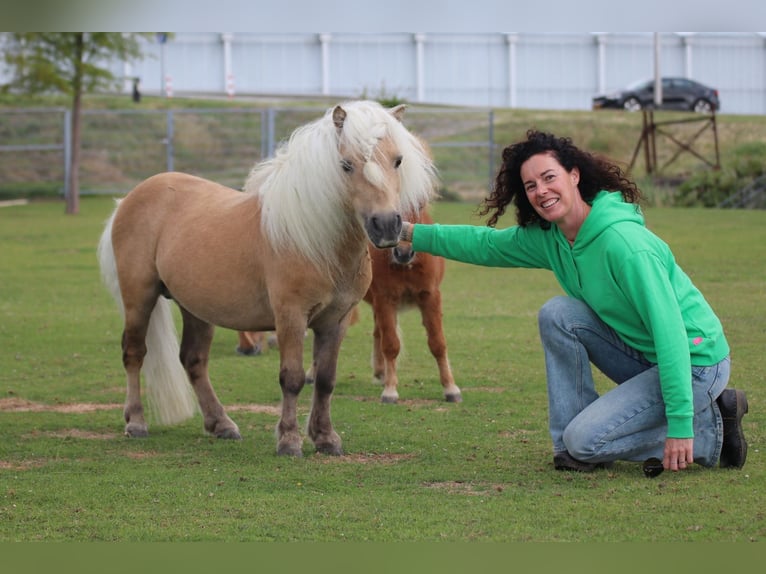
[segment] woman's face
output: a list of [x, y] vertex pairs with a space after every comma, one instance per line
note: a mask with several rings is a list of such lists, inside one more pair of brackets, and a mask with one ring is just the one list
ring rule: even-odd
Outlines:
[[579, 170], [576, 166], [568, 173], [551, 152], [545, 152], [533, 156], [526, 160], [521, 166], [520, 174], [528, 200], [535, 210], [544, 220], [561, 225], [566, 223], [568, 219], [578, 216], [582, 213], [582, 208], [586, 205], [580, 194], [578, 187], [579, 179]]

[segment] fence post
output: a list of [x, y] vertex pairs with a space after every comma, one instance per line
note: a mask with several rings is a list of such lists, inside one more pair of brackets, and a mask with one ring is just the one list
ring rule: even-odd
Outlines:
[[64, 111], [63, 130], [64, 166], [64, 179], [63, 194], [64, 198], [68, 198], [71, 192], [70, 187], [71, 164], [72, 154], [71, 132], [72, 126], [72, 117], [71, 110], [67, 109]]
[[488, 120], [489, 124], [488, 131], [488, 172], [489, 180], [488, 178], [489, 186], [488, 188], [491, 194], [493, 187], [494, 176], [495, 170], [495, 158], [494, 160], [495, 153], [494, 130], [494, 111], [490, 109], [488, 113]]
[[267, 157], [268, 140], [267, 125], [267, 118], [268, 110], [263, 108], [260, 112], [260, 152], [261, 156], [260, 159], [263, 159]]
[[267, 153], [266, 157], [269, 158], [273, 157], [275, 150], [275, 120], [276, 110], [273, 108], [268, 108], [267, 115]]
[[167, 171], [174, 171], [174, 115], [172, 110], [167, 110], [166, 135], [166, 159]]

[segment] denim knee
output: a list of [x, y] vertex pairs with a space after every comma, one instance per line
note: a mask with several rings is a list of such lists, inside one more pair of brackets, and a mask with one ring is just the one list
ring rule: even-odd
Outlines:
[[561, 318], [571, 315], [571, 308], [574, 300], [565, 296], [555, 296], [543, 304], [538, 313], [538, 324], [541, 331], [545, 330], [546, 326], [555, 325], [560, 323]]
[[581, 428], [576, 421], [572, 421], [564, 431], [562, 438], [563, 442], [566, 447], [567, 452], [575, 458], [581, 461], [586, 462], [597, 455], [595, 447], [592, 438], [593, 433], [591, 428]]

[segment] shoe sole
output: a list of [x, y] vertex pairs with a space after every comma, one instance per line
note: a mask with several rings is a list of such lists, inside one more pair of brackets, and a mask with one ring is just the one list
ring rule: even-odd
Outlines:
[[722, 458], [720, 464], [720, 468], [734, 468], [741, 469], [746, 462], [748, 446], [744, 434], [741, 423], [742, 419], [748, 412], [748, 403], [744, 391], [739, 390], [735, 390], [736, 404], [735, 418], [738, 438], [741, 446], [740, 455], [741, 461], [733, 461]]

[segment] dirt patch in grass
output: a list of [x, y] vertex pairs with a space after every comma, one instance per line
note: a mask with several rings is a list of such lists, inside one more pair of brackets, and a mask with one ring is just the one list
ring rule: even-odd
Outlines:
[[229, 412], [243, 412], [263, 414], [268, 414], [276, 416], [281, 416], [281, 407], [279, 406], [254, 404], [235, 404], [228, 406], [224, 405], [225, 410]]
[[122, 404], [110, 403], [105, 404], [99, 403], [75, 403], [48, 405], [17, 398], [0, 399], [0, 412], [48, 412], [71, 413], [75, 414], [92, 412], [104, 410], [113, 410], [122, 408]]
[[[69, 414], [82, 414], [105, 410], [119, 410], [123, 408], [123, 404], [113, 403], [71, 403], [50, 405], [31, 401], [19, 398], [0, 399], [0, 412], [55, 412]], [[224, 405], [225, 410], [232, 412], [264, 413], [276, 416], [280, 416], [282, 409], [278, 406], [253, 404], [236, 404], [232, 405]]]
[[504, 490], [504, 485], [500, 484], [489, 484], [483, 483], [477, 484], [468, 482], [456, 481], [448, 481], [444, 482], [432, 482], [424, 483], [424, 487], [445, 491], [450, 494], [462, 494], [472, 496], [483, 496], [500, 493]]
[[64, 439], [71, 438], [97, 440], [113, 440], [119, 438], [121, 435], [117, 433], [107, 433], [90, 431], [86, 431], [78, 429], [61, 429], [61, 430], [42, 432], [35, 432], [32, 436], [37, 437], [41, 436]]
[[370, 463], [377, 464], [394, 464], [401, 461], [415, 458], [414, 454], [377, 453], [354, 453], [352, 454], [345, 454], [342, 456], [323, 456], [314, 458], [319, 462], [328, 464], [331, 463], [361, 463], [366, 464]]
[[46, 465], [46, 461], [42, 460], [27, 460], [19, 462], [15, 462], [0, 460], [0, 470], [5, 470], [20, 471], [27, 470], [35, 468], [39, 468]]

